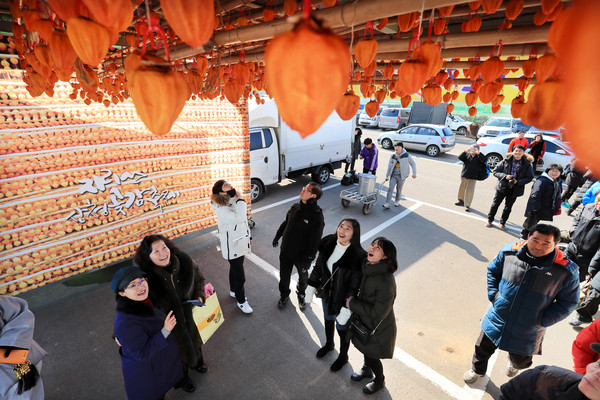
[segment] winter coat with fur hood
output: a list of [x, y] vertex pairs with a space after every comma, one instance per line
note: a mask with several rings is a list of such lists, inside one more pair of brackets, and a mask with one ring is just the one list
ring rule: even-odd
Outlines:
[[316, 263], [308, 280], [308, 284], [318, 289], [324, 288], [317, 296], [325, 299], [328, 304], [329, 314], [334, 315], [339, 314], [341, 307], [345, 306], [346, 299], [351, 296], [356, 296], [362, 277], [361, 265], [366, 256], [366, 251], [359, 245], [350, 244], [340, 259], [333, 264], [333, 277], [327, 265], [327, 261], [332, 254], [337, 244], [337, 235], [333, 234], [324, 237], [319, 244], [319, 252]]
[[178, 343], [181, 359], [191, 367], [196, 367], [202, 360], [200, 349], [201, 340], [195, 323], [193, 319], [191, 304], [181, 304], [185, 301], [204, 297], [204, 288], [205, 280], [202, 273], [193, 259], [185, 253], [179, 250], [175, 254], [171, 253], [171, 261], [168, 267], [162, 267], [152, 264], [139, 267], [147, 274], [150, 290], [157, 299], [163, 311], [167, 313], [172, 310], [177, 321], [173, 331]]
[[507, 175], [511, 175], [512, 165], [514, 158], [513, 153], [508, 153], [506, 159], [497, 164], [493, 171], [494, 176], [499, 180], [496, 185], [495, 190], [503, 192], [508, 191], [512, 191], [512, 196], [517, 197], [524, 195], [524, 187], [533, 180], [534, 175], [531, 163], [533, 161], [533, 157], [528, 154], [524, 154], [520, 160], [520, 166], [515, 176], [517, 183], [515, 184], [505, 179]]

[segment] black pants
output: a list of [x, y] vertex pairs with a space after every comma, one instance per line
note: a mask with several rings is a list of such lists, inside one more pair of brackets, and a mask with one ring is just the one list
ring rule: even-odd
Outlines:
[[566, 253], [567, 257], [572, 261], [579, 266], [579, 276], [580, 282], [584, 282], [588, 274], [589, 265], [592, 259], [588, 256], [579, 255], [573, 252], [571, 246], [569, 246]]
[[229, 260], [230, 267], [229, 274], [230, 291], [235, 293], [235, 296], [238, 303], [243, 303], [246, 301], [244, 285], [245, 283], [245, 274], [243, 264], [244, 260], [244, 256]]
[[568, 200], [574, 194], [578, 187], [576, 186], [568, 186], [566, 190], [563, 193], [561, 197], [561, 201], [564, 202]]
[[491, 207], [488, 214], [488, 221], [493, 222], [499, 207], [504, 199], [505, 204], [500, 221], [501, 224], [505, 224], [509, 217], [512, 210], [512, 207], [517, 198], [517, 197], [513, 195], [513, 190], [505, 191], [499, 191], [497, 190], [493, 199]]
[[281, 299], [288, 297], [291, 293], [290, 286], [290, 281], [293, 268], [295, 264], [299, 276], [297, 287], [297, 295], [304, 298], [308, 277], [308, 271], [310, 267], [310, 262], [293, 260], [281, 252], [280, 255], [280, 277], [279, 288]]
[[351, 163], [346, 163], [345, 169], [345, 173], [346, 173], [350, 170], [354, 170], [355, 162], [357, 158], [353, 156], [352, 159]]
[[383, 368], [382, 363], [380, 359], [376, 359], [370, 358], [365, 355], [364, 358], [364, 364], [370, 368], [373, 372], [375, 376], [374, 380], [378, 383], [380, 383], [384, 381]]
[[[486, 374], [489, 358], [493, 355], [497, 348], [492, 341], [492, 340], [487, 337], [483, 331], [481, 331], [475, 345], [475, 350], [472, 361], [472, 368], [475, 373], [482, 375]], [[529, 368], [532, 364], [533, 355], [526, 356], [509, 352], [509, 360], [514, 367], [518, 369], [524, 369]]]
[[599, 291], [592, 287], [589, 290], [585, 298], [581, 304], [576, 310], [579, 315], [580, 320], [587, 322], [592, 322], [594, 316], [598, 310], [600, 303], [600, 291]]
[[[370, 170], [368, 168], [364, 168], [363, 166], [363, 173], [369, 173]], [[376, 175], [376, 169], [374, 169], [373, 171], [372, 169], [372, 174], [375, 175]]]

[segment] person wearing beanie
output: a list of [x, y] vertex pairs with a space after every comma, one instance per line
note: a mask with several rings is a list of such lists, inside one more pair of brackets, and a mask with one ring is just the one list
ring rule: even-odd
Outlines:
[[157, 302], [165, 312], [172, 311], [177, 321], [173, 331], [178, 346], [181, 359], [184, 365], [184, 375], [187, 377], [189, 367], [200, 373], [206, 373], [208, 369], [204, 362], [201, 348], [202, 342], [192, 312], [193, 305], [185, 301], [192, 300], [198, 300], [205, 303], [205, 278], [196, 263], [190, 256], [177, 248], [172, 241], [161, 235], [149, 235], [142, 240], [133, 257], [134, 262], [141, 270], [147, 274], [148, 283]]
[[165, 317], [163, 312], [156, 308], [149, 298], [149, 288], [146, 276], [138, 267], [130, 266], [119, 269], [113, 277], [111, 287], [116, 296], [116, 315], [114, 325], [115, 337], [120, 347], [119, 353], [121, 358], [126, 393], [129, 400], [158, 400], [163, 399], [166, 393], [173, 387], [182, 387], [185, 391], [190, 392], [194, 390], [194, 385], [184, 374], [176, 340], [172, 332], [177, 323], [176, 317], [171, 309]]
[[359, 158], [364, 160], [363, 163], [363, 173], [368, 173], [376, 176], [376, 172], [378, 165], [378, 150], [371, 138], [366, 138], [364, 141], [364, 146], [359, 154]]
[[222, 255], [224, 259], [228, 260], [230, 267], [229, 274], [230, 296], [236, 298], [238, 307], [243, 313], [250, 314], [254, 311], [248, 303], [245, 293], [245, 275], [243, 263], [245, 256], [251, 253], [251, 236], [247, 218], [247, 205], [233, 186], [225, 180], [219, 180], [212, 186], [211, 205], [216, 215]]

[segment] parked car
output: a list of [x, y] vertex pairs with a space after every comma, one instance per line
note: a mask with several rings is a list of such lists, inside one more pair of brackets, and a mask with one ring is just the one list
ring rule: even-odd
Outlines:
[[[574, 156], [573, 150], [565, 143], [550, 136], [544, 137], [546, 145], [546, 151], [541, 161], [537, 166], [537, 171], [542, 172], [551, 164], [560, 164], [563, 168], [571, 163]], [[484, 137], [479, 139], [477, 143], [480, 147], [480, 152], [487, 157], [487, 162], [491, 169], [493, 168], [506, 157], [510, 141], [516, 137], [515, 133], [510, 135], [497, 137]], [[526, 133], [525, 137], [529, 142], [533, 141], [535, 134]]]
[[527, 132], [528, 134], [532, 134], [534, 135], [540, 133], [544, 136], [544, 140], [547, 136], [555, 138], [559, 140], [562, 140], [563, 130], [562, 128], [550, 131], [546, 130], [542, 130], [532, 126]]
[[378, 127], [382, 129], [392, 129], [396, 130], [400, 129], [404, 127], [408, 124], [410, 113], [410, 109], [406, 108], [385, 108], [381, 113], [379, 117]]
[[493, 137], [501, 135], [507, 135], [521, 130], [526, 131], [530, 130], [530, 126], [522, 123], [520, 119], [517, 119], [505, 117], [495, 117], [491, 118], [481, 126], [478, 132], [478, 138], [483, 137]]
[[457, 131], [465, 136], [473, 122], [467, 121], [460, 117], [460, 116], [449, 114], [447, 116], [445, 125], [454, 131]]
[[450, 150], [455, 146], [455, 134], [447, 127], [442, 125], [426, 124], [413, 124], [395, 132], [382, 133], [377, 139], [377, 144], [386, 149], [392, 149], [395, 143], [402, 142], [407, 150], [414, 150], [425, 151], [429, 156], [434, 157]]
[[374, 117], [370, 117], [363, 108], [358, 121], [358, 125], [368, 127], [377, 127], [379, 122], [379, 117], [383, 110], [387, 108], [384, 107], [380, 107], [377, 113]]
[[360, 116], [365, 107], [365, 104], [361, 104], [360, 103], [359, 108], [356, 114], [356, 123], [358, 126], [359, 118]]

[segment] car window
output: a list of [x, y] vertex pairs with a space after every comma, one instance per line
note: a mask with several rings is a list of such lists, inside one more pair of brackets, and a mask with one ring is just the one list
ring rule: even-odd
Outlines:
[[505, 127], [510, 128], [511, 123], [510, 120], [496, 119], [491, 119], [484, 125], [492, 126]]
[[532, 127], [528, 125], [526, 125], [520, 121], [515, 121], [514, 127], [515, 125], [516, 130], [520, 130], [527, 131]]
[[399, 111], [398, 109], [387, 109], [383, 111], [381, 115], [385, 117], [397, 116]]
[[511, 137], [509, 138], [503, 139], [502, 142], [504, 144], [509, 145], [513, 138]]
[[556, 153], [557, 150], [563, 150], [565, 153], [565, 155], [570, 155], [570, 153], [567, 149], [557, 145], [551, 142], [547, 141], [545, 141], [546, 145], [546, 152], [552, 153]]
[[437, 131], [435, 130], [434, 129], [421, 127], [419, 131], [419, 135], [435, 136], [438, 135]]
[[451, 130], [449, 128], [445, 127], [442, 130], [443, 134], [446, 136], [452, 136], [453, 134]]
[[269, 129], [263, 129], [263, 130], [265, 145], [266, 148], [270, 147], [273, 142], [273, 140], [271, 132]]
[[418, 129], [420, 129], [416, 126], [410, 126], [400, 131], [400, 134], [406, 134], [413, 135], [418, 133]]
[[250, 150], [254, 150], [259, 149], [263, 147], [262, 143], [262, 139], [261, 130], [250, 130]]
[[401, 113], [401, 117], [406, 118], [408, 118], [410, 113], [409, 111], [402, 110]]

